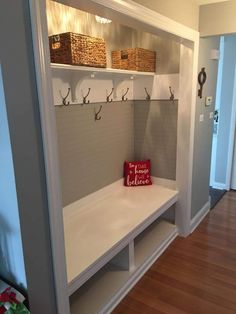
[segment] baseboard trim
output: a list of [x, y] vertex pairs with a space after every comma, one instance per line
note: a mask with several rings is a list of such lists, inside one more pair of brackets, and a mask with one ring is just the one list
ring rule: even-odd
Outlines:
[[213, 182], [212, 187], [216, 189], [225, 190], [227, 190], [226, 184], [217, 182]]
[[190, 232], [192, 233], [198, 226], [208, 213], [209, 213], [210, 209], [210, 198], [208, 201], [202, 208], [195, 216], [191, 221], [190, 228]]

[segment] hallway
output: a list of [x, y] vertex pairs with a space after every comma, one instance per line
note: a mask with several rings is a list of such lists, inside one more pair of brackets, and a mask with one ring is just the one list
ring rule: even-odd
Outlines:
[[183, 313], [194, 314], [231, 314], [236, 313], [236, 192], [230, 191], [225, 194], [221, 200], [200, 225], [188, 238], [177, 238], [165, 252], [124, 299], [121, 303], [113, 312], [113, 314], [157, 314], [161, 313], [172, 314], [179, 314]]

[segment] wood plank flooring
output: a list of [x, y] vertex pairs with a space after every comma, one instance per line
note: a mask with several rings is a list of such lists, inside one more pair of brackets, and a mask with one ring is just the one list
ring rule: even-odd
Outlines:
[[161, 313], [174, 314], [236, 314], [236, 192], [230, 191], [225, 194], [221, 200], [200, 225], [188, 238], [182, 238], [178, 237], [131, 291], [113, 312], [113, 314], [157, 314]]

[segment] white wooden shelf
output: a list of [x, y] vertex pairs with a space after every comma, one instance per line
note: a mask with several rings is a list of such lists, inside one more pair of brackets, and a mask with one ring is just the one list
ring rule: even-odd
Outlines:
[[111, 185], [80, 200], [67, 206], [63, 209], [67, 271], [69, 290], [70, 295], [108, 262], [163, 213], [177, 201], [178, 196], [178, 192], [158, 185], [128, 188], [123, 186], [122, 181], [119, 181]]
[[84, 74], [85, 75], [94, 75], [99, 74], [108, 75], [106, 74], [112, 75], [110, 74], [117, 76], [134, 76], [132, 77], [139, 76], [144, 76], [148, 77], [153, 76], [156, 74], [153, 72], [148, 72], [134, 71], [117, 69], [109, 68], [97, 68], [93, 67], [79, 66], [63, 64], [51, 63], [51, 68], [55, 70], [77, 71]]
[[134, 256], [135, 268], [141, 267], [144, 263], [158, 254], [159, 254], [162, 249], [173, 235], [176, 234], [177, 229], [175, 225], [168, 222], [164, 220], [162, 220], [153, 223], [150, 227], [145, 230], [135, 239], [134, 244]]
[[101, 270], [90, 280], [83, 287], [73, 294], [70, 298], [71, 314], [75, 314], [79, 313], [81, 314], [102, 313], [100, 312], [109, 313], [102, 310], [112, 298], [113, 299], [120, 289], [120, 288], [124, 286], [128, 280], [130, 275], [129, 271], [125, 271], [118, 268], [112, 265], [108, 264]]
[[163, 251], [173, 240], [177, 234], [177, 230], [176, 226], [166, 221], [161, 220], [153, 225], [138, 238], [134, 247], [135, 259], [135, 268], [131, 271], [123, 270], [110, 264], [108, 264], [99, 271], [81, 288], [71, 296], [70, 300], [71, 310], [71, 314], [81, 313], [82, 314], [88, 314], [95, 313], [106, 314], [111, 312], [121, 299], [135, 284], [142, 276], [143, 274]]

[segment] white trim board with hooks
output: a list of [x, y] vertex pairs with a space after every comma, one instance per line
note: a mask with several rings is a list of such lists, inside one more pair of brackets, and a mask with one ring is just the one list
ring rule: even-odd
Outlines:
[[[63, 99], [68, 93], [68, 88], [70, 91], [67, 99], [67, 103], [72, 104], [80, 104], [105, 102], [114, 101], [137, 100], [143, 100], [148, 99], [148, 95], [150, 95], [150, 99], [170, 99], [171, 94], [169, 88], [170, 86], [174, 92], [175, 99], [178, 99], [178, 90], [179, 74], [172, 74], [158, 75], [153, 72], [144, 72], [121, 70], [106, 68], [97, 68], [59, 64], [51, 64], [53, 88], [54, 102], [55, 105], [63, 105]], [[83, 97], [88, 94], [84, 103]]]

